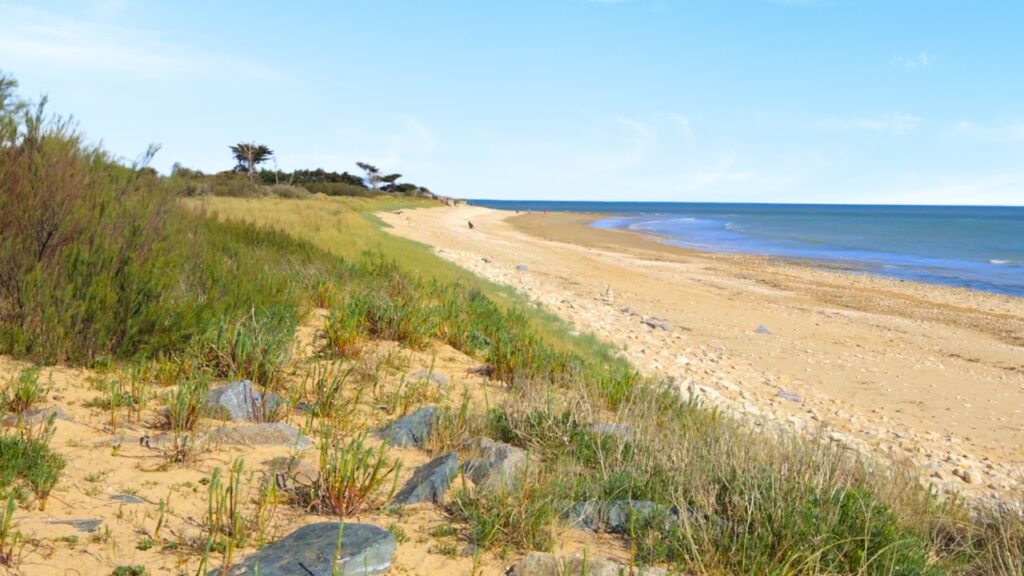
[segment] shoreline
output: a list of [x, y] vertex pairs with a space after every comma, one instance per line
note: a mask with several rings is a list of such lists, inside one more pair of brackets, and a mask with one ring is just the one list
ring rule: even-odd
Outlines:
[[[810, 257], [794, 256], [737, 251], [721, 251], [710, 249], [703, 249], [676, 243], [676, 239], [670, 235], [647, 231], [639, 231], [621, 228], [605, 228], [593, 227], [592, 223], [612, 217], [628, 217], [634, 214], [560, 211], [544, 213], [518, 211], [509, 220], [529, 216], [537, 216], [568, 215], [578, 217], [578, 221], [570, 222], [569, 226], [582, 226], [603, 231], [614, 231], [633, 236], [668, 250], [707, 256], [734, 257], [738, 259], [757, 259], [780, 266], [796, 266], [846, 274], [865, 275], [878, 279], [920, 285], [933, 288], [946, 289], [1001, 298], [1024, 300], [1024, 296], [1020, 296], [1005, 292], [992, 291], [952, 284], [907, 278], [876, 272], [881, 266], [863, 262], [821, 259]], [[538, 231], [529, 226], [520, 226], [523, 230], [536, 235]], [[504, 212], [510, 212], [502, 209], [493, 209]]]
[[[516, 288], [535, 303], [617, 347], [646, 374], [674, 378], [684, 393], [695, 393], [733, 413], [757, 419], [767, 418], [799, 430], [822, 430], [834, 440], [866, 452], [912, 462], [938, 490], [987, 497], [1018, 497], [1024, 487], [1024, 426], [1018, 424], [1024, 406], [1024, 301], [1015, 297], [850, 272], [765, 256], [709, 253], [662, 243], [652, 236], [634, 231], [599, 229], [586, 225], [601, 215], [576, 213], [516, 213], [475, 207], [405, 210], [402, 215], [382, 214], [392, 233], [431, 245], [439, 255], [487, 279]], [[653, 316], [667, 323], [669, 330], [652, 329], [643, 322]]]

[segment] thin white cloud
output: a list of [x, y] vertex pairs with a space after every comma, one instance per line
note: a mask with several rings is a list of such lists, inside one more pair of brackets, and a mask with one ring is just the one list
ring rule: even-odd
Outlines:
[[[0, 37], [0, 60], [8, 67], [47, 67], [63, 71], [103, 71], [143, 76], [149, 78], [184, 78], [210, 74], [222, 74], [227, 69], [237, 77], [264, 79], [275, 75], [264, 66], [230, 55], [211, 52], [180, 44], [166, 41], [149, 31], [87, 19], [76, 19], [32, 7], [0, 4], [0, 21], [4, 22], [4, 32]], [[96, 12], [104, 15], [124, 8], [121, 2], [97, 3]]]
[[890, 62], [891, 65], [911, 70], [927, 68], [931, 62], [931, 58], [927, 52], [922, 51], [918, 54], [910, 57], [904, 56], [895, 56]]
[[694, 139], [694, 134], [691, 121], [689, 117], [685, 115], [677, 113], [669, 113], [665, 115], [666, 120], [684, 134], [687, 139], [691, 141]]

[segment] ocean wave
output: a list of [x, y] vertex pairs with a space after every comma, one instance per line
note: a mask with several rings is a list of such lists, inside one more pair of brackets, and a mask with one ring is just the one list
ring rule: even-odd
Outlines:
[[991, 259], [990, 258], [989, 263], [995, 265], [1009, 265], [1013, 264], [1013, 261], [1009, 260], [995, 259]]

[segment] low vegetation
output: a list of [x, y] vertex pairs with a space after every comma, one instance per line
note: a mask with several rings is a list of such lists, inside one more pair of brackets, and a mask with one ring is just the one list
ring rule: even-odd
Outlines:
[[[551, 550], [565, 514], [576, 502], [644, 501], [660, 513], [631, 517], [625, 535], [635, 563], [666, 563], [699, 574], [1019, 575], [1024, 561], [1024, 521], [1016, 510], [978, 510], [934, 497], [906, 470], [853, 455], [823, 440], [757, 430], [681, 397], [673, 383], [647, 381], [613, 351], [590, 338], [569, 336], [566, 327], [510, 293], [442, 262], [421, 246], [388, 237], [368, 212], [424, 202], [407, 198], [232, 198], [264, 195], [256, 160], [244, 160], [245, 172], [205, 176], [179, 168], [172, 177], [161, 177], [141, 163], [126, 167], [83, 140], [68, 123], [16, 98], [12, 81], [0, 76], [0, 352], [42, 363], [62, 362], [136, 374], [105, 389], [113, 429], [119, 408], [136, 411], [150, 396], [164, 399], [163, 427], [173, 436], [168, 463], [189, 464], [206, 393], [215, 379], [244, 378], [307, 407], [307, 431], [319, 431], [319, 478], [309, 491], [244, 497], [242, 461], [208, 478], [205, 538], [192, 544], [206, 562], [219, 553], [225, 570], [235, 561], [236, 549], [263, 541], [279, 501], [340, 518], [381, 509], [396, 489], [401, 467], [386, 444], [376, 443], [354, 424], [371, 396], [374, 410], [398, 416], [428, 401], [426, 390], [412, 383], [385, 394], [374, 389], [383, 360], [364, 367], [365, 351], [383, 339], [416, 351], [441, 341], [479, 360], [490, 377], [505, 384], [511, 400], [471, 415], [468, 400], [442, 411], [429, 447], [436, 452], [460, 448], [469, 439], [483, 434], [530, 451], [529, 470], [506, 491], [485, 492], [463, 485], [446, 508], [459, 537], [487, 550]], [[44, 504], [66, 463], [48, 447], [53, 419], [42, 431], [19, 428], [0, 436], [0, 496], [14, 498], [0, 517], [0, 564], [13, 562], [17, 541], [9, 523], [17, 505]], [[303, 385], [290, 378], [297, 327], [316, 308], [327, 308], [321, 360], [337, 364], [309, 367]], [[18, 414], [46, 397], [37, 374], [29, 370], [3, 388], [3, 411]], [[274, 184], [288, 186], [331, 185], [360, 187], [343, 176], [322, 180]], [[207, 197], [220, 186], [261, 192]], [[164, 503], [149, 544], [162, 543]], [[594, 423], [619, 424], [619, 428], [594, 428]]]

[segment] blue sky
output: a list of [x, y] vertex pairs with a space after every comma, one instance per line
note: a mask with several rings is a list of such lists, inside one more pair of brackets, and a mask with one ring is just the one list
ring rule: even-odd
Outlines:
[[232, 166], [228, 144], [251, 139], [273, 147], [279, 168], [318, 167], [356, 172], [355, 161], [370, 161], [441, 193], [462, 197], [543, 199], [965, 204], [1024, 204], [1024, 2], [801, 0], [362, 0], [327, 2], [138, 2], [131, 0], [20, 3], [0, 1], [0, 69], [17, 77], [26, 96], [49, 95], [52, 111], [73, 114], [88, 137], [129, 160], [153, 142], [162, 144], [155, 166], [165, 172], [174, 161], [211, 172]]

